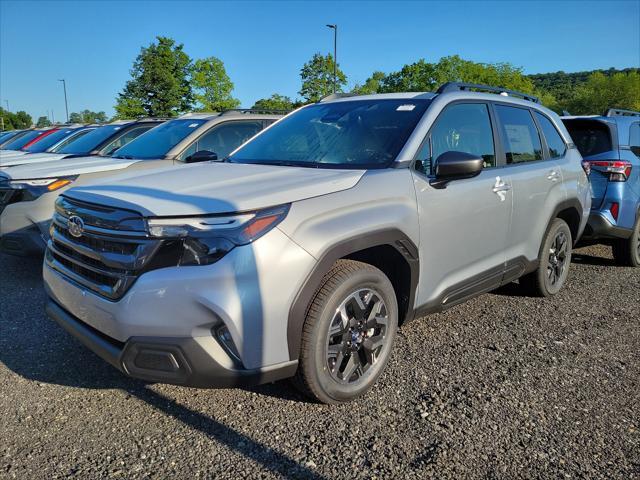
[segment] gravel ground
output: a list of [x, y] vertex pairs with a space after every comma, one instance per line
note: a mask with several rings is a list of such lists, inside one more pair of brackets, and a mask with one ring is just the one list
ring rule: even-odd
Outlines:
[[336, 408], [310, 403], [290, 389], [286, 382], [245, 390], [202, 390], [147, 384], [126, 378], [79, 344], [44, 316], [39, 262], [0, 256], [0, 478], [314, 478], [318, 479], [361, 478], [640, 478], [640, 271], [614, 266], [607, 247], [591, 247], [578, 250], [567, 287], [555, 299], [522, 298], [511, 285], [446, 312], [410, 323], [401, 330], [391, 362], [375, 388], [361, 400]]

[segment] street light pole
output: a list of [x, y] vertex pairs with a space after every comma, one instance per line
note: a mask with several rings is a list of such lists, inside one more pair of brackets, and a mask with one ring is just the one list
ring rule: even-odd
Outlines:
[[326, 24], [327, 27], [334, 30], [334, 54], [333, 58], [334, 62], [333, 71], [333, 93], [337, 93], [337, 38], [338, 24]]
[[69, 121], [68, 105], [67, 100], [66, 83], [65, 79], [60, 79], [57, 81], [61, 81], [63, 84], [64, 94], [65, 102], [66, 118], [67, 124]]

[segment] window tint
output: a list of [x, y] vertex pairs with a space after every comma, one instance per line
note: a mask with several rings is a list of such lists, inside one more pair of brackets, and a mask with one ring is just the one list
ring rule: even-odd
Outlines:
[[563, 120], [564, 123], [571, 136], [573, 141], [583, 157], [587, 157], [610, 151], [612, 150], [612, 145], [611, 132], [605, 123], [595, 120], [583, 120]]
[[216, 153], [219, 159], [226, 157], [232, 151], [247, 140], [259, 132], [262, 128], [262, 122], [232, 122], [216, 127], [198, 140], [197, 149], [199, 152], [204, 150]]
[[161, 124], [148, 131], [147, 133], [138, 137], [119, 149], [113, 152], [113, 156], [117, 158], [150, 159], [161, 159], [174, 147], [188, 136], [194, 132], [208, 120], [204, 119], [176, 119]]
[[513, 164], [541, 160], [543, 159], [541, 142], [538, 131], [529, 110], [521, 108], [511, 107], [500, 105], [496, 105], [496, 109], [501, 125], [507, 164]]
[[40, 153], [44, 152], [49, 148], [56, 144], [70, 135], [76, 130], [74, 129], [60, 129], [44, 137], [40, 140], [28, 147], [23, 149], [25, 151], [31, 153]]
[[41, 135], [44, 132], [41, 130], [31, 130], [15, 139], [8, 142], [1, 148], [8, 150], [18, 150], [28, 143], [32, 140]]
[[394, 160], [404, 145], [429, 104], [427, 99], [386, 99], [366, 100], [354, 99], [345, 101], [319, 103], [304, 108], [276, 123], [255, 139], [248, 143], [231, 157], [230, 162], [304, 166], [319, 168], [385, 168]]
[[121, 135], [120, 135], [109, 143], [100, 151], [100, 155], [110, 156], [116, 149], [120, 148], [139, 136], [153, 127], [155, 125], [146, 125], [137, 128], [133, 128]]
[[630, 126], [629, 142], [630, 148], [635, 155], [640, 157], [640, 123], [635, 123]]
[[122, 129], [125, 125], [120, 124], [118, 125], [108, 125], [96, 128], [80, 138], [75, 139], [62, 148], [58, 149], [58, 153], [71, 154], [75, 155], [88, 154], [102, 143]]
[[540, 125], [548, 147], [550, 156], [552, 158], [558, 158], [563, 157], [566, 152], [566, 144], [551, 121], [545, 116], [537, 112], [535, 114]]
[[484, 168], [495, 167], [495, 153], [492, 129], [487, 105], [479, 103], [471, 104], [457, 104], [449, 106], [441, 113], [432, 129], [429, 140], [423, 145], [421, 150], [418, 154], [418, 160], [421, 160], [423, 173], [430, 174], [435, 162], [440, 155], [448, 151], [458, 151], [481, 156], [484, 160]]
[[71, 135], [70, 135], [62, 141], [48, 149], [47, 152], [53, 153], [57, 153], [68, 145], [74, 141], [87, 134], [93, 130], [93, 128], [87, 128], [78, 131]]

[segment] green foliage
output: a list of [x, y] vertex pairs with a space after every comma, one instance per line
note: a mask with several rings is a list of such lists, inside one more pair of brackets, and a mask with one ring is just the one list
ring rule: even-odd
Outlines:
[[271, 97], [257, 100], [254, 104], [252, 108], [254, 109], [275, 110], [286, 110], [284, 111], [292, 110], [298, 107], [302, 104], [300, 101], [293, 101], [290, 97], [277, 94], [272, 94]]
[[[334, 83], [333, 71], [334, 69], [334, 60], [331, 54], [324, 56], [319, 53], [313, 55], [310, 61], [304, 64], [300, 72], [302, 82], [302, 86], [299, 94], [309, 103], [318, 101], [324, 97], [333, 93]], [[347, 77], [338, 67], [336, 71], [336, 91], [341, 93], [347, 82]]]
[[193, 102], [193, 96], [189, 78], [192, 63], [190, 58], [183, 50], [183, 44], [177, 45], [173, 39], [165, 37], [157, 36], [157, 42], [153, 42], [147, 47], [143, 47], [135, 61], [131, 73], [132, 78], [126, 84], [123, 90], [118, 96], [115, 108], [118, 118], [132, 118], [144, 115], [166, 117], [174, 117], [190, 109]]
[[356, 84], [352, 90], [352, 94], [353, 93], [360, 95], [374, 94], [380, 92], [380, 85], [386, 76], [383, 72], [379, 71], [375, 71], [362, 85]]
[[69, 121], [72, 123], [106, 123], [107, 119], [106, 113], [102, 111], [98, 112], [94, 112], [87, 109], [80, 112], [72, 112], [69, 117]]
[[209, 57], [204, 59], [200, 59], [195, 62], [192, 68], [191, 75], [191, 85], [195, 93], [194, 95], [195, 99], [198, 103], [197, 110], [212, 112], [236, 108], [240, 105], [240, 101], [231, 95], [234, 88], [234, 84], [227, 74], [223, 62], [219, 59], [215, 57]]
[[52, 125], [52, 124], [48, 117], [44, 116], [40, 116], [37, 121], [36, 123], [36, 127], [41, 128], [48, 127]]
[[451, 81], [459, 81], [498, 86], [528, 93], [534, 93], [534, 86], [532, 81], [522, 74], [522, 70], [507, 63], [486, 64], [465, 60], [456, 55], [448, 57], [443, 57], [436, 63], [428, 63], [424, 58], [412, 64], [403, 66], [400, 71], [390, 73], [378, 81], [378, 92], [423, 91], [432, 91], [438, 88], [441, 84]]
[[23, 129], [28, 128], [32, 126], [33, 121], [31, 116], [24, 111], [19, 111], [15, 113], [9, 111], [4, 109], [0, 108], [0, 116], [4, 125], [4, 130]]
[[601, 114], [610, 108], [619, 108], [640, 111], [640, 72], [617, 73], [608, 76], [600, 72], [595, 72], [589, 76], [585, 83], [576, 87], [572, 96], [563, 103], [562, 107], [574, 115], [591, 114]]

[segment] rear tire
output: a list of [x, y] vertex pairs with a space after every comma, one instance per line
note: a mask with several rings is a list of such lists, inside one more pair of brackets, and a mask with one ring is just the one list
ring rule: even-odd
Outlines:
[[325, 276], [319, 289], [308, 308], [303, 330], [299, 364], [294, 383], [303, 393], [320, 402], [334, 404], [350, 401], [362, 395], [372, 387], [384, 369], [390, 356], [398, 325], [398, 307], [394, 289], [390, 281], [382, 271], [368, 264], [350, 260], [339, 260]]
[[533, 296], [547, 297], [557, 294], [564, 284], [568, 275], [572, 252], [572, 236], [568, 224], [563, 220], [557, 217], [552, 222], [543, 240], [539, 255], [539, 265], [536, 271], [521, 277], [520, 284], [524, 291]]
[[612, 250], [614, 258], [617, 264], [624, 266], [639, 267], [640, 265], [640, 217], [636, 222], [633, 233], [629, 239], [619, 239], [614, 241], [612, 245]]

